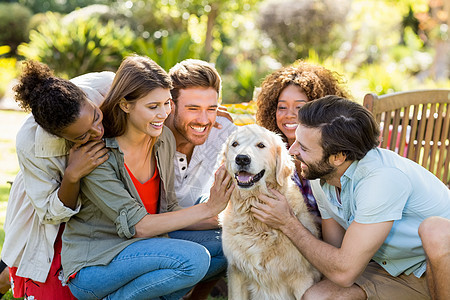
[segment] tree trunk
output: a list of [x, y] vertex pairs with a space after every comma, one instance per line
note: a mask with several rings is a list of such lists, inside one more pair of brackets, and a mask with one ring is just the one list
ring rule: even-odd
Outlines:
[[215, 26], [216, 19], [218, 15], [219, 7], [219, 3], [215, 2], [214, 2], [212, 3], [211, 4], [211, 10], [208, 15], [207, 26], [205, 37], [205, 58], [208, 62], [209, 61], [212, 51], [213, 33], [212, 35], [214, 24]]

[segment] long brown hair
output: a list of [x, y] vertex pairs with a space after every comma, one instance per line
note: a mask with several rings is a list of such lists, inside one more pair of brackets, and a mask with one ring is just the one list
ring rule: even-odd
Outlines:
[[172, 89], [171, 79], [166, 72], [156, 63], [148, 57], [133, 55], [125, 58], [119, 67], [117, 71], [110, 90], [103, 103], [100, 108], [104, 114], [103, 123], [105, 130], [104, 137], [115, 137], [123, 135], [125, 133], [127, 121], [127, 115], [120, 107], [120, 103], [123, 99], [132, 104], [156, 88]]

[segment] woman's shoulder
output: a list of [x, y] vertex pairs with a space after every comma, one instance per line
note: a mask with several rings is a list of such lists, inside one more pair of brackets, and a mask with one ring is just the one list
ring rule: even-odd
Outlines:
[[40, 125], [38, 125], [31, 113], [25, 120], [18, 132], [16, 138], [16, 151], [30, 154], [34, 154], [34, 156], [43, 157], [54, 157], [67, 155], [66, 141], [62, 138], [49, 133], [43, 129]]
[[16, 138], [16, 146], [29, 145], [34, 143], [35, 138], [37, 129], [40, 127], [37, 123], [32, 115], [30, 114], [25, 120], [22, 124], [17, 133]]

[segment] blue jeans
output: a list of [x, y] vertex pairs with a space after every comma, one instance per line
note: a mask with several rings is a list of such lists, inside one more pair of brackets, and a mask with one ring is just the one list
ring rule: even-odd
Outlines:
[[69, 281], [68, 286], [77, 299], [163, 299], [168, 300], [179, 299], [184, 295], [197, 283], [203, 279], [209, 268], [210, 262], [210, 256], [207, 250], [200, 244], [185, 240], [169, 238], [153, 238], [140, 240], [130, 245], [123, 250], [107, 265], [86, 267], [80, 270], [75, 277]]
[[198, 243], [205, 247], [209, 251], [211, 258], [210, 266], [207, 273], [202, 281], [207, 281], [211, 279], [219, 278], [225, 275], [227, 267], [227, 261], [224, 255], [222, 247], [222, 241], [221, 237], [222, 231], [220, 228], [215, 230], [208, 230], [190, 231], [184, 230], [174, 231], [169, 233], [170, 238], [186, 240]]
[[[224, 255], [222, 245], [222, 228], [219, 229], [211, 230], [193, 231], [181, 230], [170, 232], [169, 235], [172, 238], [176, 239], [180, 239], [192, 241], [200, 244], [204, 246], [209, 251], [211, 258], [210, 266], [207, 273], [202, 281], [207, 281], [211, 279], [219, 278], [226, 275], [227, 261]], [[204, 194], [199, 197], [194, 204], [195, 205], [209, 201], [209, 195]]]

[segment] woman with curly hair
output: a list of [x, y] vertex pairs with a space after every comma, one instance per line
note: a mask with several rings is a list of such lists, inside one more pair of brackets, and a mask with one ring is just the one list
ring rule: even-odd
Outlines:
[[[315, 65], [302, 61], [298, 61], [291, 66], [284, 67], [267, 76], [264, 80], [261, 86], [261, 90], [257, 98], [257, 102], [256, 123], [272, 131], [281, 135], [289, 148], [295, 140], [295, 131], [297, 127], [297, 110], [307, 102], [329, 95], [335, 95], [346, 98], [349, 98], [347, 91], [342, 85], [342, 80], [340, 75], [321, 66]], [[301, 169], [300, 162], [296, 161], [296, 171], [294, 174], [293, 179], [299, 187], [311, 212], [319, 217], [319, 212], [309, 182], [301, 176]]]
[[27, 61], [18, 83], [14, 88], [16, 100], [24, 110], [32, 112], [17, 133], [16, 148], [20, 169], [11, 188], [4, 228], [5, 236], [2, 252], [2, 258], [9, 267], [14, 297], [24, 297], [28, 299], [75, 299], [67, 286], [61, 282], [62, 277], [61, 258], [61, 237], [64, 227], [64, 223], [80, 209], [79, 191], [81, 179], [108, 158], [107, 150], [101, 139], [103, 135], [102, 113], [98, 107], [108, 90], [113, 77], [112, 72], [91, 73], [88, 78], [81, 76], [70, 81], [56, 77], [46, 65], [33, 61]]

